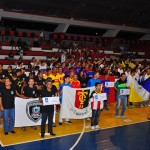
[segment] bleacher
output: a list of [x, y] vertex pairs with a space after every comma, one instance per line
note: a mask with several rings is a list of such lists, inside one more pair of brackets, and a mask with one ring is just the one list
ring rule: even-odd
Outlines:
[[[28, 65], [33, 56], [37, 58], [35, 59], [43, 60], [53, 57], [60, 57], [62, 52], [59, 52], [60, 48], [61, 47], [54, 47], [51, 45], [41, 43], [40, 47], [31, 47], [30, 50], [28, 50], [24, 51], [23, 59], [22, 61], [27, 69], [28, 69]], [[13, 62], [18, 62], [20, 57], [18, 54], [18, 48], [15, 44], [12, 51], [12, 47], [8, 41], [0, 41], [1, 48], [0, 53], [0, 64], [2, 64], [4, 65], [4, 69], [6, 69], [8, 65], [14, 65]], [[117, 50], [117, 51], [113, 49], [109, 49], [109, 48], [104, 50], [105, 47], [99, 46], [84, 46], [78, 45], [76, 48], [76, 49], [81, 50], [92, 51], [96, 52], [99, 51], [104, 52], [107, 61], [108, 60], [109, 62], [109, 58], [118, 57], [122, 56], [121, 55], [121, 51]], [[136, 54], [138, 51], [138, 55], [136, 55], [135, 61], [139, 61], [142, 64], [149, 64], [150, 62], [149, 55], [150, 57], [149, 50], [150, 50], [149, 45], [142, 45], [144, 46], [139, 45], [139, 50], [136, 50], [136, 52], [133, 48], [133, 54]], [[68, 38], [68, 37], [66, 34], [65, 36], [62, 34], [58, 36], [57, 34], [53, 34], [51, 37], [52, 39], [57, 40], [60, 38], [60, 40], [76, 41], [86, 40], [86, 42], [90, 42], [90, 39], [93, 39], [94, 41], [98, 40], [105, 43], [104, 44], [104, 45], [108, 44], [105, 42], [108, 40], [104, 39], [103, 40], [96, 38], [91, 38], [88, 36], [83, 38], [81, 35], [80, 38], [76, 36], [72, 36], [72, 38]], [[24, 37], [29, 38], [34, 37], [38, 37], [38, 32], [32, 33], [34, 32], [26, 32], [8, 31], [0, 31], [0, 35], [1, 37], [6, 36], [6, 35], [12, 37], [10, 36]], [[8, 59], [8, 54], [9, 54], [11, 50], [14, 55], [14, 61]], [[67, 48], [70, 49], [70, 47]], [[66, 36], [66, 40], [65, 38]]]

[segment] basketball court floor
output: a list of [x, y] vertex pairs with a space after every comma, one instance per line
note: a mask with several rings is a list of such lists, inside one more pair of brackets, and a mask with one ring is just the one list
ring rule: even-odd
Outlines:
[[46, 135], [44, 139], [41, 139], [40, 134], [40, 126], [37, 127], [37, 130], [33, 130], [29, 127], [27, 127], [27, 131], [22, 131], [21, 128], [15, 128], [16, 134], [12, 134], [4, 135], [2, 127], [0, 130], [0, 141], [1, 143], [0, 150], [49, 150], [47, 149], [56, 150], [80, 150], [84, 149], [89, 150], [150, 150], [150, 123], [147, 117], [150, 113], [150, 107], [139, 108], [137, 105], [137, 108], [131, 109], [126, 110], [126, 114], [127, 118], [126, 119], [116, 118], [115, 115], [115, 104], [111, 104], [109, 107], [109, 111], [105, 110], [102, 111], [100, 119], [100, 124], [99, 122], [100, 129], [95, 130], [91, 130], [90, 125], [90, 121], [84, 120], [70, 120], [74, 123], [70, 124], [63, 123], [62, 127], [58, 125], [58, 114], [56, 120], [56, 126], [54, 129], [54, 133], [56, 133], [56, 138], [49, 135]]

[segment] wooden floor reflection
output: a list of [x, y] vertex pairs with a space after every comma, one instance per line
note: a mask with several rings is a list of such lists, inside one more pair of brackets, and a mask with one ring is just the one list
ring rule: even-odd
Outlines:
[[[127, 109], [125, 113], [125, 114], [127, 118], [126, 119], [116, 118], [115, 115], [115, 104], [110, 104], [109, 106], [109, 110], [103, 110], [101, 114], [100, 119], [99, 125], [101, 129], [105, 129], [110, 128], [121, 126], [138, 123], [140, 122], [144, 122], [148, 121], [147, 119], [147, 115], [150, 115], [150, 107], [146, 107], [140, 108], [138, 105], [137, 108]], [[13, 134], [9, 133], [9, 135], [4, 135], [3, 130], [3, 128], [0, 128], [0, 138], [1, 144], [2, 146], [6, 146], [13, 145], [21, 143], [26, 143], [28, 142], [41, 140], [41, 138], [39, 134], [40, 132], [40, 125], [39, 127], [38, 125], [37, 130], [33, 130], [29, 127], [27, 127], [27, 131], [22, 131], [22, 129], [20, 128], [15, 128], [16, 134]], [[74, 134], [79, 133], [82, 131], [83, 125], [83, 120], [70, 120], [74, 123], [70, 124], [65, 124], [64, 121], [62, 126], [58, 125], [58, 114], [56, 114], [56, 126], [54, 129], [54, 133], [56, 133], [56, 137], [61, 137], [66, 135], [70, 135]], [[90, 121], [87, 121], [86, 119], [86, 125], [85, 132], [87, 132], [91, 130], [90, 127]], [[54, 138], [49, 135], [45, 136], [45, 140], [46, 139]]]

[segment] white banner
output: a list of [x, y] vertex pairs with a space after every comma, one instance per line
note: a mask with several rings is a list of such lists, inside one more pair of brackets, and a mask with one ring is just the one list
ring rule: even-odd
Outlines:
[[105, 82], [105, 87], [114, 87], [114, 82]]
[[43, 104], [44, 106], [47, 105], [53, 105], [60, 104], [60, 102], [59, 97], [43, 97], [42, 100], [43, 100]]
[[94, 96], [94, 100], [98, 101], [102, 101], [107, 100], [107, 96], [106, 93], [97, 94], [95, 93], [92, 95]]
[[[23, 98], [16, 97], [15, 100], [15, 127], [33, 126], [40, 125], [41, 125], [41, 118], [42, 114], [40, 112], [40, 108], [41, 110], [42, 103], [39, 102], [39, 98], [21, 99]], [[54, 115], [53, 121], [55, 122], [55, 112]]]
[[120, 95], [129, 95], [130, 93], [130, 89], [121, 89], [120, 91]]
[[62, 105], [61, 107], [60, 118], [81, 119], [91, 117], [92, 113], [91, 106], [90, 98], [89, 97], [93, 90], [94, 92], [95, 87], [87, 88], [71, 88], [66, 86], [66, 87], [63, 88]]

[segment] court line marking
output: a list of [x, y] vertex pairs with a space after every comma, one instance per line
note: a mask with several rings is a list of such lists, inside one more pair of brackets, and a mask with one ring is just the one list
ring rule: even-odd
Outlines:
[[2, 147], [4, 147], [3, 143], [0, 141], [1, 148]]
[[[38, 142], [39, 141], [52, 139], [57, 138], [68, 136], [72, 135], [81, 134], [81, 132], [75, 132], [77, 133], [68, 134], [54, 137], [41, 139], [27, 141], [13, 144], [3, 145], [3, 144], [1, 141], [2, 147], [14, 146], [15, 145], [25, 144], [33, 142]], [[145, 120], [145, 121], [136, 122], [127, 124], [114, 126], [105, 128], [102, 128], [94, 130], [85, 131], [84, 133], [94, 132], [100, 130], [104, 130], [118, 127], [130, 125], [141, 123], [145, 122], [149, 122], [149, 120]]]
[[82, 131], [80, 135], [74, 144], [69, 150], [73, 150], [77, 145], [80, 141], [84, 133], [85, 129], [85, 125], [86, 121], [85, 120], [87, 119], [83, 119], [83, 127]]
[[147, 117], [149, 115], [147, 115], [143, 113], [141, 113], [137, 111], [130, 109], [129, 110], [131, 111], [139, 114]]

